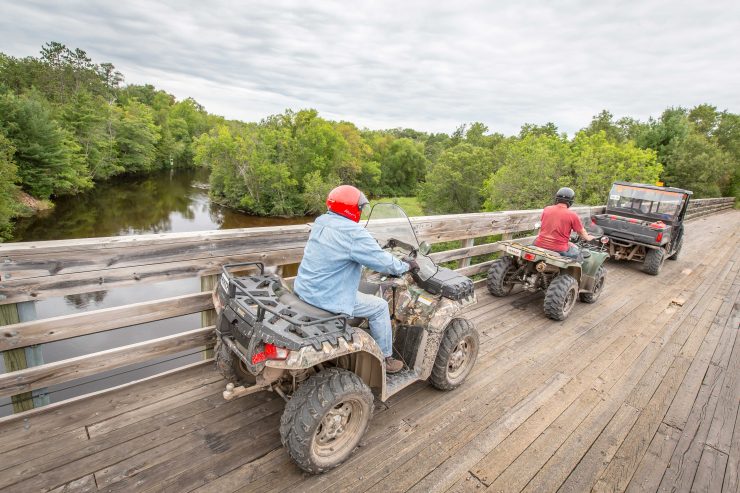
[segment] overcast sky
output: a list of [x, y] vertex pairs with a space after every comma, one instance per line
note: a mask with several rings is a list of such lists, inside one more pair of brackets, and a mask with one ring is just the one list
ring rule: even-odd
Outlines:
[[426, 1], [208, 1], [66, 1], [0, 0], [0, 51], [15, 56], [37, 55], [42, 44], [52, 40], [83, 49], [98, 63], [111, 62], [125, 75], [127, 83], [150, 83], [183, 99], [191, 95], [210, 112], [252, 122], [287, 109], [315, 108], [326, 118], [347, 120], [368, 128], [410, 127], [421, 130], [452, 132], [460, 123], [482, 121], [493, 131], [514, 134], [524, 122], [542, 123], [552, 121], [569, 134], [587, 125], [593, 115], [606, 108], [618, 117], [627, 115], [644, 119], [670, 106], [691, 106], [705, 102], [736, 112], [740, 111], [740, 7], [739, 1], [572, 1], [562, 2]]

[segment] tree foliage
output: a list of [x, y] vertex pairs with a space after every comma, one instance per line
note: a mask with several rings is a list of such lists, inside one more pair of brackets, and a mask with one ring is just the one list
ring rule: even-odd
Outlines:
[[210, 167], [211, 196], [220, 203], [259, 215], [290, 215], [323, 212], [326, 193], [339, 183], [356, 184], [370, 197], [416, 195], [428, 213], [472, 212], [477, 210], [540, 207], [550, 202], [554, 191], [565, 184], [575, 189], [579, 203], [602, 204], [612, 180], [626, 180], [650, 183], [660, 180], [671, 186], [692, 189], [697, 197], [740, 194], [740, 116], [704, 103], [693, 108], [669, 107], [659, 117], [641, 121], [626, 116], [617, 119], [606, 109], [597, 114], [585, 128], [570, 138], [553, 123], [523, 125], [518, 135], [508, 137], [491, 131], [482, 121], [461, 124], [449, 134], [424, 132], [408, 128], [381, 130], [360, 129], [351, 122], [323, 119], [315, 109], [287, 110], [254, 123], [228, 121], [210, 114], [192, 97], [181, 100], [151, 85], [123, 85], [123, 76], [111, 63], [96, 63], [82, 50], [51, 41], [43, 46], [38, 57], [16, 58], [0, 53], [0, 223], [0, 231], [14, 212], [7, 198], [17, 187], [41, 199], [75, 193], [125, 173], [146, 173], [163, 168]]
[[10, 220], [17, 211], [16, 202], [16, 198], [17, 188], [15, 184], [17, 180], [17, 167], [13, 159], [15, 150], [10, 141], [0, 132], [0, 240], [10, 237]]

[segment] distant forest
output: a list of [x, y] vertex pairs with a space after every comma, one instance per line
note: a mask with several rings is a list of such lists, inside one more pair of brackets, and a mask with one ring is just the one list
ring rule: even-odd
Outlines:
[[740, 116], [704, 103], [691, 109], [674, 107], [644, 122], [626, 116], [617, 120], [606, 110], [595, 116], [587, 126], [570, 138], [553, 123], [523, 125], [518, 135], [505, 136], [478, 122], [460, 125], [452, 134], [422, 132], [411, 129], [367, 130], [345, 121], [336, 122], [321, 118], [316, 110], [287, 111], [256, 122], [232, 121], [209, 113], [192, 98], [181, 100], [150, 85], [123, 85], [124, 77], [111, 63], [94, 63], [85, 51], [51, 41], [42, 47], [39, 57], [16, 58], [0, 53], [0, 241], [12, 235], [12, 217], [28, 213], [26, 196], [43, 201], [88, 190], [98, 182], [124, 174], [145, 173], [167, 168], [210, 167], [211, 196], [215, 201], [257, 215], [303, 215], [323, 212], [326, 193], [339, 183], [355, 184], [372, 197], [416, 196], [427, 213], [452, 213], [541, 207], [550, 202], [555, 189], [566, 185], [576, 189], [578, 204], [603, 204], [611, 181], [622, 180], [650, 183], [662, 180], [666, 185], [692, 189], [697, 197], [740, 195]]

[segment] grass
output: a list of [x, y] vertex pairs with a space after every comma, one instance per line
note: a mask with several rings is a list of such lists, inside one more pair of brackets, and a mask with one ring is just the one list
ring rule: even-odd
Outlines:
[[399, 205], [409, 217], [419, 216], [423, 216], [425, 215], [416, 197], [385, 197], [374, 199], [370, 201], [371, 205], [374, 205], [378, 203], [393, 203]]

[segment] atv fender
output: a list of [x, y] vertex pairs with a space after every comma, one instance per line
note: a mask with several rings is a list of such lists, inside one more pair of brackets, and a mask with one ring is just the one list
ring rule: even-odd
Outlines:
[[286, 360], [269, 360], [265, 362], [266, 367], [287, 370], [298, 370], [310, 368], [326, 362], [335, 360], [346, 355], [350, 356], [351, 367], [347, 369], [357, 374], [369, 387], [377, 389], [384, 399], [385, 393], [385, 368], [383, 364], [384, 357], [378, 345], [372, 337], [363, 330], [357, 328], [354, 332], [352, 341], [346, 341], [342, 336], [337, 339], [338, 343], [336, 347], [332, 347], [328, 342], [324, 342], [320, 351], [311, 346], [302, 347], [300, 350], [292, 351]]

